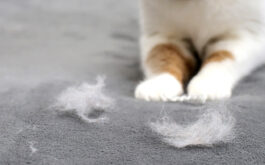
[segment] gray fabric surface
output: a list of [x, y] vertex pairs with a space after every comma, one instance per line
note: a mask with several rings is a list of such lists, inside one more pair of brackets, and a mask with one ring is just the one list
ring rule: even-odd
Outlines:
[[[185, 103], [149, 103], [134, 99], [133, 95], [134, 87], [141, 78], [138, 62], [139, 49], [137, 42], [139, 30], [138, 26], [137, 1], [126, 0], [7, 0], [1, 0], [0, 5], [0, 99], [0, 164], [43, 164], [47, 165], [70, 164], [87, 164], [91, 165], [114, 164], [160, 165], [177, 164], [265, 164], [265, 67], [261, 68], [243, 80], [236, 88], [233, 96], [228, 102], [228, 107], [234, 114], [237, 120], [236, 129], [237, 138], [229, 144], [219, 144], [212, 148], [190, 147], [183, 149], [177, 149], [164, 144], [157, 135], [152, 132], [147, 125], [151, 119], [160, 116], [162, 108], [178, 122], [183, 123], [194, 121], [199, 112], [206, 106], [219, 103], [208, 103], [204, 106]], [[106, 114], [111, 120], [106, 124], [86, 124], [74, 116], [59, 115], [53, 112], [50, 107], [54, 102], [56, 96], [66, 87], [83, 82], [94, 83], [97, 74], [106, 74], [107, 91], [117, 102], [115, 111]]]

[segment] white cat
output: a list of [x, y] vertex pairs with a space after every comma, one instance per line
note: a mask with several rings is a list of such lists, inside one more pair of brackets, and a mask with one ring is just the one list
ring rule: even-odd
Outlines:
[[[187, 84], [187, 93], [189, 97], [196, 98], [205, 98], [209, 100], [221, 99], [230, 97], [233, 88], [239, 80], [261, 64], [265, 62], [265, 0], [160, 0], [141, 0], [141, 23], [142, 27], [141, 46], [142, 55], [141, 56], [142, 66], [145, 76], [145, 80], [138, 85], [135, 91], [136, 98], [143, 99], [149, 101], [172, 101], [177, 97], [183, 95], [185, 84]], [[200, 59], [196, 58], [191, 48], [193, 46]], [[198, 74], [196, 71], [199, 66]], [[201, 65], [198, 64], [201, 59]]]

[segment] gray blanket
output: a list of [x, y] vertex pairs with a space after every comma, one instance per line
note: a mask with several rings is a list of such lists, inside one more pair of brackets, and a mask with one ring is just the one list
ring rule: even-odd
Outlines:
[[[216, 145], [212, 148], [198, 147], [190, 147], [182, 149], [177, 149], [169, 146], [161, 141], [160, 137], [150, 130], [147, 124], [150, 120], [159, 116], [162, 108], [178, 123], [187, 123], [195, 120], [200, 111], [200, 106], [186, 103], [149, 103], [134, 99], [133, 94], [135, 85], [142, 79], [138, 61], [139, 51], [137, 42], [139, 33], [137, 1], [129, 0], [8, 0], [1, 0], [0, 5], [0, 124], [0, 164], [10, 164], [14, 165], [33, 164], [57, 165], [62, 164], [87, 164], [91, 165], [114, 164], [156, 165], [177, 164], [265, 164], [265, 67], [261, 68], [240, 82], [234, 91], [233, 97], [229, 101], [228, 107], [233, 113], [236, 118], [236, 139], [229, 143]], [[117, 103], [114, 111], [106, 114], [109, 118], [109, 123], [86, 123], [73, 116], [57, 114], [51, 108], [57, 95], [63, 90], [69, 86], [83, 82], [94, 83], [97, 75], [106, 75], [107, 92]]]

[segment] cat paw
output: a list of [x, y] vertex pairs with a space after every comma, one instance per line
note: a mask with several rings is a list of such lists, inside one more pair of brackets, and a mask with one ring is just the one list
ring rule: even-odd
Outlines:
[[225, 99], [231, 97], [232, 91], [232, 83], [230, 83], [230, 81], [224, 77], [220, 76], [198, 75], [194, 77], [189, 84], [187, 89], [188, 91], [188, 96], [193, 99], [198, 100], [204, 101], [209, 100], [218, 100]]
[[176, 97], [182, 94], [183, 94], [183, 88], [181, 83], [173, 76], [169, 74], [161, 74], [150, 79], [146, 80], [138, 85], [136, 88], [135, 93], [135, 97], [139, 99], [142, 99], [148, 101], [171, 101]]

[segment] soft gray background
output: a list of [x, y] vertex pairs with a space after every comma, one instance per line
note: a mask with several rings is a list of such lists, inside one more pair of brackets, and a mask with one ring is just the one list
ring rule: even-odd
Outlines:
[[[261, 68], [241, 82], [235, 90], [233, 98], [228, 102], [228, 106], [233, 112], [237, 120], [237, 138], [229, 144], [219, 144], [212, 148], [192, 147], [184, 149], [176, 149], [161, 142], [159, 137], [148, 128], [147, 124], [151, 119], [160, 115], [164, 106], [164, 113], [170, 114], [177, 122], [184, 123], [194, 120], [203, 106], [180, 103], [148, 103], [133, 99], [133, 93], [134, 87], [141, 78], [138, 62], [139, 51], [137, 41], [139, 30], [138, 26], [137, 1], [131, 0], [0, 0], [0, 126], [0, 164], [43, 164], [47, 165], [72, 164], [87, 164], [91, 165], [114, 164], [160, 165], [173, 164], [265, 164], [265, 67]], [[74, 117], [57, 114], [50, 110], [56, 96], [66, 87], [86, 81], [94, 83], [97, 74], [105, 74], [107, 78], [107, 85], [108, 93], [117, 100], [115, 111], [107, 114], [111, 121], [106, 124], [87, 124]], [[35, 153], [31, 151], [30, 145], [37, 149]]]

